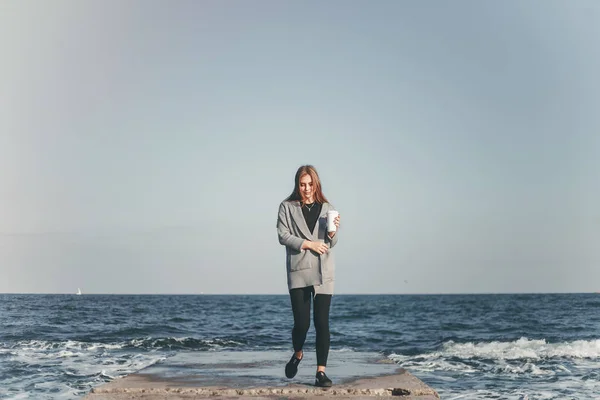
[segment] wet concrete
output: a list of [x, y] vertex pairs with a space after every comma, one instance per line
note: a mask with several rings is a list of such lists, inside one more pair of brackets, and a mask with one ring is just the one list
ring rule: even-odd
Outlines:
[[366, 398], [395, 396], [405, 399], [431, 400], [439, 398], [438, 393], [404, 369], [375, 353], [331, 352], [326, 373], [334, 382], [334, 387], [325, 389], [314, 386], [316, 363], [314, 354], [306, 353], [295, 378], [291, 380], [284, 377], [284, 367], [292, 353], [271, 351], [267, 352], [209, 352], [183, 353], [137, 372], [94, 389], [85, 398], [89, 400], [153, 399], [185, 399], [215, 397], [224, 398], [261, 398], [265, 399], [282, 398]]

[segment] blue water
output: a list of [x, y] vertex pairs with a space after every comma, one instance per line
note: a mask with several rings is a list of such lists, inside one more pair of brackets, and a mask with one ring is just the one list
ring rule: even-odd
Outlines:
[[[333, 297], [330, 322], [332, 350], [330, 357], [342, 357], [348, 352], [376, 352], [404, 367], [439, 392], [443, 399], [594, 399], [600, 397], [600, 294], [506, 294], [502, 295], [337, 295]], [[291, 349], [290, 335], [292, 319], [288, 297], [283, 295], [226, 296], [206, 295], [183, 296], [151, 295], [0, 295], [0, 398], [71, 399], [85, 395], [91, 388], [140, 369], [182, 352], [228, 351], [251, 350], [262, 351]], [[314, 351], [314, 331], [311, 327], [305, 351]]]

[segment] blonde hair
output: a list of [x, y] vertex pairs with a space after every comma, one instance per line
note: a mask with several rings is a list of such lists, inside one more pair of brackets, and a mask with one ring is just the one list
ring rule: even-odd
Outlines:
[[316, 202], [321, 203], [328, 203], [327, 199], [324, 195], [322, 191], [321, 183], [317, 172], [314, 166], [310, 165], [304, 165], [299, 167], [296, 173], [295, 178], [294, 190], [292, 192], [285, 201], [300, 201], [303, 206], [303, 201], [302, 197], [300, 193], [300, 179], [305, 175], [309, 175], [312, 179], [313, 186], [314, 192], [314, 198]]

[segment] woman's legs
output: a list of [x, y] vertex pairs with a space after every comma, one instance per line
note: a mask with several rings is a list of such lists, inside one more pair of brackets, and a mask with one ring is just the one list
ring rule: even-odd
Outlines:
[[332, 384], [331, 380], [324, 374], [326, 367], [330, 344], [329, 315], [332, 295], [326, 294], [318, 294], [313, 297], [314, 293], [314, 287], [308, 287], [289, 290], [294, 320], [294, 326], [292, 330], [292, 338], [294, 349], [294, 354], [286, 366], [286, 377], [293, 378], [296, 374], [299, 362], [303, 358], [303, 354], [302, 350], [310, 324], [310, 318], [311, 298], [313, 298], [314, 305], [314, 320], [316, 335], [317, 371], [315, 382], [315, 386], [330, 387]]
[[328, 355], [330, 346], [329, 315], [331, 300], [332, 296], [328, 294], [317, 294], [314, 298], [314, 321], [316, 336], [317, 371], [324, 371], [327, 364]]

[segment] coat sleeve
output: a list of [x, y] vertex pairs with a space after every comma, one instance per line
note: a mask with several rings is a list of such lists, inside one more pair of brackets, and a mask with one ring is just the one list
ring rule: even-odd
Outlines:
[[338, 233], [337, 231], [333, 238], [330, 238], [328, 234], [326, 234], [326, 238], [327, 240], [330, 244], [330, 248], [332, 248], [337, 244], [338, 240], [339, 231]]
[[304, 243], [304, 239], [293, 235], [291, 233], [288, 225], [289, 221], [286, 208], [284, 204], [285, 203], [281, 203], [278, 214], [277, 227], [277, 231], [280, 244], [289, 247], [298, 251], [301, 251], [302, 244]]

